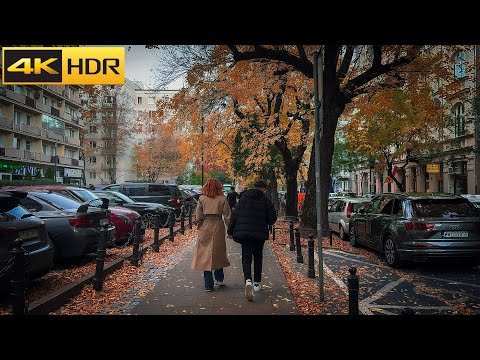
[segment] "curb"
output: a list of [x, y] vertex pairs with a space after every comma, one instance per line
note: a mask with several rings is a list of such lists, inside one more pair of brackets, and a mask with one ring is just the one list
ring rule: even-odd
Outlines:
[[[71, 298], [79, 294], [87, 284], [91, 283], [96, 273], [92, 272], [70, 284], [64, 286], [38, 300], [31, 303], [27, 312], [28, 315], [47, 315], [48, 313], [57, 309], [63, 305]], [[125, 260], [129, 260], [133, 257], [133, 253], [113, 261], [104, 267], [104, 275], [105, 277], [110, 274], [121, 268]], [[143, 257], [144, 253], [154, 244], [152, 243], [142, 248], [139, 252]], [[165, 239], [169, 238], [168, 234], [158, 239], [161, 245]], [[180, 232], [180, 227], [174, 231], [174, 235]]]

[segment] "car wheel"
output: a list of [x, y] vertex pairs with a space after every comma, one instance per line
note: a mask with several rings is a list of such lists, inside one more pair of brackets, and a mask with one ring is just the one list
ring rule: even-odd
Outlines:
[[352, 224], [350, 224], [349, 235], [350, 244], [354, 247], [358, 246], [358, 244], [356, 238], [356, 230], [354, 225]]
[[399, 260], [397, 251], [396, 246], [392, 237], [391, 236], [387, 236], [384, 242], [384, 251], [385, 259], [388, 265], [392, 267], [396, 268], [400, 267], [402, 262]]
[[347, 239], [346, 238], [346, 234], [343, 226], [341, 224], [339, 227], [339, 237], [343, 240]]
[[154, 225], [155, 215], [151, 213], [144, 213], [142, 217], [142, 224], [144, 228], [154, 228]]

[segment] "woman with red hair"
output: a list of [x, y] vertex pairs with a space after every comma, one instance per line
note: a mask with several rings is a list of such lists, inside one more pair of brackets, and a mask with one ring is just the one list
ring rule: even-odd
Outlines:
[[217, 179], [208, 179], [202, 189], [202, 194], [199, 198], [196, 210], [196, 218], [198, 226], [198, 237], [194, 256], [192, 262], [192, 269], [204, 271], [205, 290], [208, 292], [213, 290], [214, 286], [213, 270], [215, 278], [215, 283], [220, 286], [224, 285], [224, 275], [223, 268], [230, 265], [227, 255], [226, 248], [226, 228], [229, 224], [231, 215], [231, 210], [227, 200], [223, 193], [223, 186]]

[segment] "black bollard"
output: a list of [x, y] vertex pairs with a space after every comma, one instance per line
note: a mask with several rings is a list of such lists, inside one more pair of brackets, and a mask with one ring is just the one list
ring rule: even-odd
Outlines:
[[272, 241], [275, 241], [275, 228], [276, 227], [272, 226]]
[[169, 217], [169, 240], [173, 242], [174, 240], [174, 232], [173, 228], [175, 223], [175, 212], [173, 211], [171, 211]]
[[109, 224], [104, 224], [103, 227], [102, 232], [97, 250], [96, 266], [96, 270], [95, 275], [92, 282], [94, 290], [101, 291], [103, 286], [104, 276], [104, 263], [106, 255], [106, 245], [108, 237], [108, 228]]
[[16, 239], [14, 242], [14, 248], [10, 252], [13, 258], [13, 276], [11, 280], [12, 289], [13, 289], [11, 294], [13, 298], [12, 307], [13, 315], [25, 315], [27, 311], [26, 298], [26, 281], [27, 283], [26, 274], [26, 259], [25, 250], [22, 246], [24, 241], [20, 239]]
[[137, 267], [139, 266], [139, 245], [141, 237], [141, 233], [142, 223], [140, 220], [137, 220], [135, 224], [135, 229], [133, 245], [133, 252], [132, 256], [130, 260], [131, 264]]
[[297, 254], [297, 263], [302, 263], [304, 262], [302, 253], [301, 244], [300, 233], [299, 228], [296, 228], [295, 231], [296, 246]]
[[193, 227], [192, 214], [193, 216], [193, 204], [189, 204], [189, 228], [192, 229]]
[[290, 251], [294, 251], [295, 250], [294, 237], [294, 233], [293, 222], [291, 219], [289, 224], [290, 238]]
[[159, 251], [159, 238], [160, 218], [160, 210], [158, 209], [157, 208], [155, 212], [154, 227], [154, 241], [151, 247], [152, 247], [153, 250], [158, 253]]
[[185, 234], [185, 219], [184, 212], [182, 209], [180, 223], [181, 228], [180, 226], [180, 232], [183, 234]]
[[357, 269], [353, 266], [349, 268], [350, 275], [348, 277], [348, 282], [349, 304], [349, 315], [359, 315], [358, 293], [359, 291], [359, 279], [357, 275], [356, 276]]
[[310, 233], [308, 236], [308, 278], [315, 278], [315, 274], [314, 255], [314, 243], [313, 234]]
[[410, 308], [407, 307], [402, 310], [401, 315], [411, 316], [415, 315], [414, 311]]
[[329, 236], [330, 246], [332, 246], [332, 240], [333, 234], [332, 236], [333, 232], [332, 229], [329, 229]]

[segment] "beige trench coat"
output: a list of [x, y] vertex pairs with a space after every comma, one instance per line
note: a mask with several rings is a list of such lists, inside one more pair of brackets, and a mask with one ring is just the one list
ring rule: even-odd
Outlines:
[[[191, 267], [195, 270], [211, 271], [229, 266], [230, 263], [227, 257], [226, 248], [226, 228], [229, 224], [231, 215], [231, 210], [226, 198], [224, 195], [219, 195], [214, 198], [210, 198], [204, 195], [200, 196], [196, 210], [196, 217], [198, 225], [198, 234], [196, 248]], [[208, 216], [215, 213], [218, 216]]]

